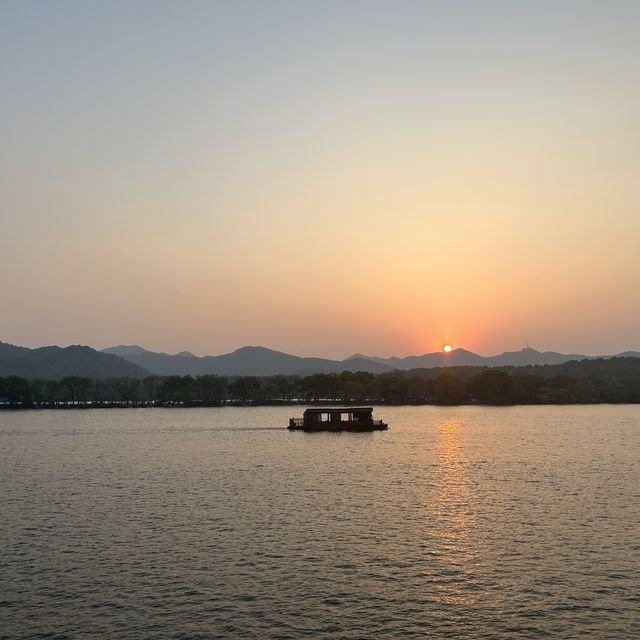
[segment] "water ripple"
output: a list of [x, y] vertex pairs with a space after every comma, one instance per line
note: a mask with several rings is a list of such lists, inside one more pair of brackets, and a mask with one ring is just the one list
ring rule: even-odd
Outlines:
[[287, 640], [297, 638], [585, 638], [640, 637], [640, 408], [631, 406], [486, 408], [382, 407], [376, 412], [391, 424], [390, 431], [367, 435], [286, 432], [289, 408], [0, 413], [0, 476], [3, 510], [0, 522], [0, 638], [263, 638]]

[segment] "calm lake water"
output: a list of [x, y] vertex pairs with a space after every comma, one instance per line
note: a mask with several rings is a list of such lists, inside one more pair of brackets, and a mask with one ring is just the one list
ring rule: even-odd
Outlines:
[[280, 428], [303, 408], [163, 409], [0, 412], [2, 518], [0, 522], [0, 636], [8, 638], [437, 638], [640, 638], [640, 406], [486, 408], [378, 407], [374, 415], [389, 422], [390, 431], [371, 434], [308, 434]]

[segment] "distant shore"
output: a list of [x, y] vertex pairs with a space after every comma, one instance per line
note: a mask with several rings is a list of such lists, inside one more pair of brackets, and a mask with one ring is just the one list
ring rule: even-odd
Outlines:
[[606, 401], [586, 402], [549, 402], [509, 403], [465, 402], [453, 403], [417, 402], [401, 402], [397, 403], [365, 400], [356, 402], [348, 402], [333, 400], [314, 402], [300, 400], [298, 401], [280, 402], [240, 403], [236, 402], [223, 404], [217, 403], [180, 403], [136, 402], [127, 403], [117, 402], [104, 402], [68, 403], [62, 402], [25, 405], [4, 403], [0, 403], [0, 411], [34, 411], [47, 410], [58, 411], [104, 409], [180, 409], [245, 408], [315, 406], [355, 406], [360, 405], [371, 406], [408, 407], [413, 406], [458, 407], [462, 406], [485, 407], [549, 406], [559, 406], [636, 405], [640, 401], [610, 402]]
[[447, 406], [470, 405], [504, 406], [519, 405], [567, 405], [640, 403], [640, 357], [626, 357], [609, 359], [574, 361], [558, 365], [495, 368], [475, 367], [451, 367], [439, 369], [420, 369], [376, 374], [364, 372], [318, 373], [305, 376], [220, 376], [211, 374], [159, 376], [151, 375], [141, 379], [124, 377], [100, 379], [71, 375], [58, 379], [30, 379], [16, 375], [0, 376], [0, 408], [83, 409], [92, 408], [274, 406], [318, 405], [327, 404], [350, 405], [366, 404], [385, 405], [438, 405]]

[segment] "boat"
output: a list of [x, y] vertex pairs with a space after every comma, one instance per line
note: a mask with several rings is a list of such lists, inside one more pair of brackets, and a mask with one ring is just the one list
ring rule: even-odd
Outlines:
[[336, 432], [340, 431], [367, 432], [388, 429], [388, 425], [381, 420], [373, 420], [373, 407], [345, 407], [341, 408], [310, 408], [305, 411], [302, 418], [290, 418], [288, 429], [310, 431], [331, 431]]

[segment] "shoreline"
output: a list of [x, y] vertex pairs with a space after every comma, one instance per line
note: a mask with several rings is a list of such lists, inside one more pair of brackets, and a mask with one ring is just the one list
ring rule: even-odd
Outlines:
[[468, 402], [454, 403], [406, 402], [400, 403], [373, 401], [359, 401], [349, 402], [329, 400], [319, 402], [299, 401], [286, 402], [236, 403], [165, 403], [149, 402], [121, 403], [99, 402], [77, 403], [42, 403], [35, 406], [0, 404], [0, 411], [40, 411], [45, 410], [64, 411], [110, 409], [183, 409], [250, 408], [279, 407], [347, 407], [361, 405], [385, 407], [422, 407], [426, 406], [435, 407], [493, 407], [558, 406], [607, 406], [640, 405], [640, 402], [629, 401], [621, 402], [608, 402], [604, 401], [590, 402], [555, 402], [505, 403]]

